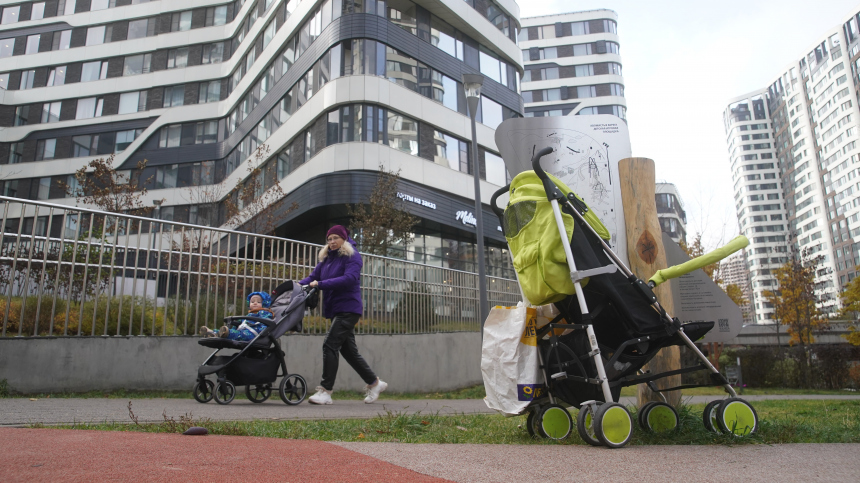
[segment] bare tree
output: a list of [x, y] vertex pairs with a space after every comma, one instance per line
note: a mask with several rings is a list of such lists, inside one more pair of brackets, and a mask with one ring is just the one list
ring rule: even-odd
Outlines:
[[[86, 165], [75, 172], [74, 177], [76, 181], [74, 187], [62, 182], [62, 184], [68, 196], [76, 198], [81, 203], [98, 207], [100, 210], [116, 213], [124, 213], [141, 216], [148, 216], [152, 211], [154, 207], [144, 205], [141, 199], [147, 195], [147, 189], [139, 187], [148, 183], [151, 178], [142, 183], [131, 174], [116, 170], [113, 165], [115, 158], [115, 154], [111, 154], [108, 158], [100, 158], [92, 160]], [[137, 171], [142, 173], [146, 166], [148, 160], [141, 160], [137, 166]]]
[[412, 241], [412, 229], [419, 220], [403, 209], [403, 200], [397, 196], [398, 190], [397, 186], [400, 178], [400, 170], [390, 172], [380, 163], [377, 182], [370, 195], [363, 204], [348, 206], [348, 214], [352, 218], [351, 227], [355, 237], [363, 252], [379, 255], [388, 255], [391, 248], [399, 244], [405, 247]]

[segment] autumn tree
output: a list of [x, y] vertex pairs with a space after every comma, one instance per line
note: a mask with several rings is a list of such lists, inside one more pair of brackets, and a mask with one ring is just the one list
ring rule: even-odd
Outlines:
[[298, 204], [294, 203], [283, 213], [279, 214], [280, 202], [286, 195], [278, 182], [275, 163], [262, 164], [269, 155], [270, 151], [269, 145], [261, 144], [256, 150], [253, 158], [248, 160], [247, 171], [247, 176], [244, 182], [240, 182], [228, 193], [225, 203], [227, 225], [235, 229], [257, 234], [271, 234], [277, 226], [282, 216], [298, 209]]
[[[857, 321], [860, 314], [860, 277], [855, 277], [849, 283], [841, 295], [843, 307], [839, 316], [849, 318], [853, 321]], [[854, 324], [848, 327], [849, 333], [842, 335], [850, 344], [860, 346], [860, 332]], [[860, 265], [854, 269], [860, 270]]]
[[[83, 204], [94, 206], [104, 211], [142, 216], [148, 216], [153, 211], [153, 206], [145, 206], [142, 200], [147, 195], [147, 189], [138, 185], [143, 184], [128, 171], [117, 171], [113, 165], [115, 160], [115, 154], [111, 154], [108, 158], [102, 158], [94, 159], [76, 171], [74, 175], [75, 183], [63, 185], [68, 196], [73, 197]], [[143, 160], [137, 163], [137, 172], [142, 173], [148, 161]]]
[[[696, 258], [705, 254], [706, 251], [702, 241], [702, 233], [697, 233], [692, 243], [688, 245], [685, 240], [682, 239], [679, 243], [679, 245], [684, 252], [692, 259]], [[702, 268], [706, 275], [719, 285], [721, 285], [720, 268], [720, 262], [718, 261]]]
[[387, 170], [384, 165], [380, 165], [377, 181], [370, 195], [363, 203], [347, 207], [348, 213], [352, 220], [350, 227], [354, 237], [360, 246], [363, 252], [379, 255], [389, 255], [392, 248], [398, 245], [407, 246], [412, 240], [412, 230], [419, 220], [404, 210], [404, 201], [398, 197], [398, 183], [400, 179], [400, 170], [394, 171]]

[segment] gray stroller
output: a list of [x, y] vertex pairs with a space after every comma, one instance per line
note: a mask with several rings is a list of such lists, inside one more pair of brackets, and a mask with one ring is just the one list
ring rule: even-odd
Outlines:
[[[273, 301], [270, 307], [274, 314], [273, 319], [249, 316], [225, 317], [225, 325], [238, 326], [243, 319], [263, 323], [266, 327], [252, 341], [238, 341], [219, 338], [205, 338], [199, 340], [198, 344], [216, 350], [199, 366], [197, 381], [193, 390], [193, 396], [199, 403], [207, 403], [213, 399], [220, 404], [229, 404], [236, 397], [236, 386], [244, 385], [247, 398], [254, 403], [262, 403], [271, 396], [273, 385], [278, 377], [282, 377], [279, 387], [279, 395], [283, 402], [289, 405], [297, 405], [303, 401], [307, 393], [307, 383], [301, 375], [288, 373], [284, 352], [281, 348], [279, 338], [287, 332], [298, 332], [302, 330], [302, 321], [305, 308], [315, 308], [319, 300], [318, 290], [303, 288], [297, 283], [287, 280], [273, 291]], [[217, 355], [220, 351], [230, 349], [239, 351], [229, 355]], [[216, 383], [205, 377], [211, 374], [216, 374]]]

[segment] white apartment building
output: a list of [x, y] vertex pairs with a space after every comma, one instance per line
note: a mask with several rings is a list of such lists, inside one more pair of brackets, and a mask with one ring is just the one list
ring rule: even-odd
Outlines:
[[825, 33], [798, 58], [782, 70], [766, 89], [732, 100], [724, 114], [740, 229], [752, 242], [747, 253], [757, 323], [772, 323], [771, 309], [764, 300], [762, 291], [776, 288], [771, 272], [783, 262], [791, 248], [805, 256], [821, 256], [816, 281], [820, 306], [826, 314], [835, 314], [840, 305], [839, 294], [857, 274], [855, 268], [860, 262], [860, 152], [858, 148], [858, 59], [860, 55], [860, 9], [859, 5], [854, 13]]
[[519, 34], [519, 45], [523, 53], [524, 74], [521, 87], [526, 117], [599, 114], [612, 114], [626, 120], [626, 104], [617, 30], [617, 14], [610, 10], [601, 9], [588, 11], [522, 18], [522, 29]]
[[656, 182], [655, 197], [657, 209], [657, 214], [660, 225], [663, 232], [668, 234], [675, 243], [686, 242], [686, 214], [681, 197], [676, 187], [673, 183], [661, 182]]

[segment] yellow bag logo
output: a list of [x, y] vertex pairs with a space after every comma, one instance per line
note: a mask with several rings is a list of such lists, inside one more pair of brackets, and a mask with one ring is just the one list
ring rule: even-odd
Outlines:
[[522, 344], [537, 347], [537, 339], [536, 335], [537, 327], [537, 321], [536, 310], [530, 307], [526, 309], [526, 326], [520, 341]]

